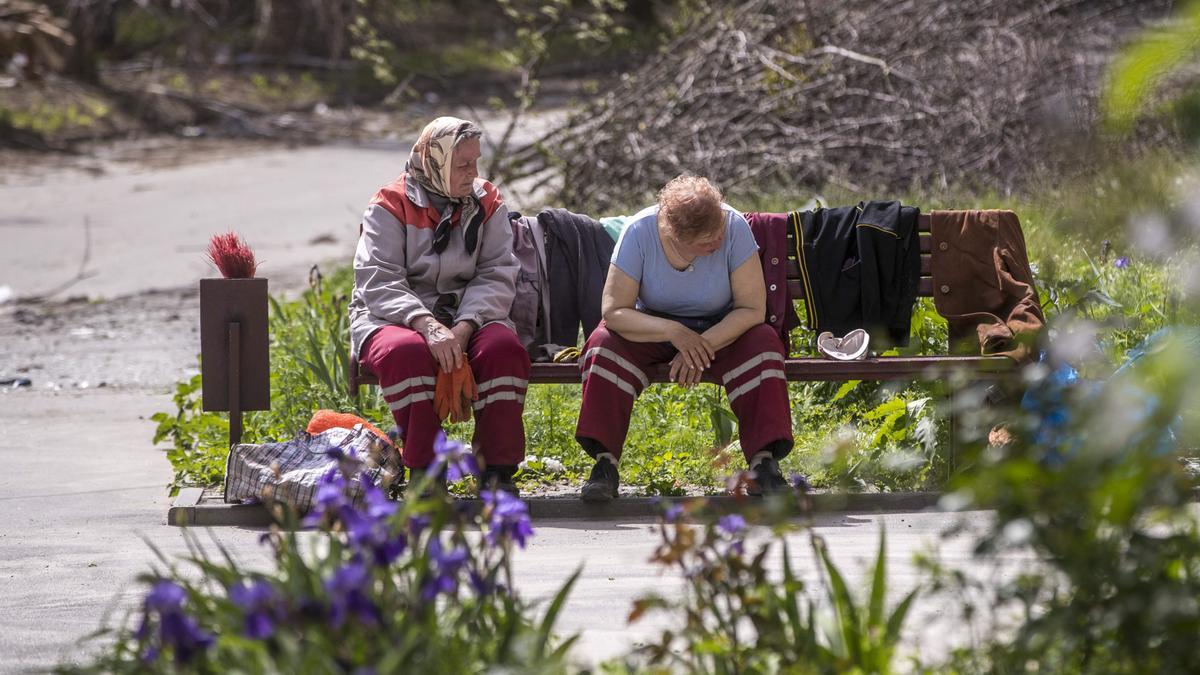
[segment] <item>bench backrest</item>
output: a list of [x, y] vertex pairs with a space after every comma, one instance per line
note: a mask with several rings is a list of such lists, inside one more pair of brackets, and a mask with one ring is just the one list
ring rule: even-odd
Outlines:
[[[920, 247], [920, 277], [918, 291], [918, 297], [933, 297], [933, 281], [931, 273], [931, 252], [933, 243], [931, 232], [931, 217], [927, 214], [919, 214], [918, 219], [918, 227]], [[804, 297], [799, 263], [795, 258], [796, 247], [792, 231], [789, 228], [787, 236], [788, 242], [787, 276], [789, 297], [794, 301], [802, 301]]]

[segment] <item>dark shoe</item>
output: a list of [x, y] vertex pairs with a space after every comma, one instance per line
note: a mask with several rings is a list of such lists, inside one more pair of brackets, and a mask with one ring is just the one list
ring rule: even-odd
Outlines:
[[483, 470], [480, 479], [480, 490], [502, 490], [514, 496], [519, 496], [519, 489], [515, 483], [514, 476], [517, 470], [516, 466], [489, 466]]
[[769, 495], [787, 491], [790, 487], [782, 475], [777, 460], [772, 457], [768, 457], [759, 461], [755, 468], [750, 471], [751, 477], [753, 482], [748, 491], [753, 495]]
[[619, 478], [617, 467], [606, 457], [598, 458], [588, 479], [581, 489], [581, 500], [589, 502], [610, 502], [618, 496]]

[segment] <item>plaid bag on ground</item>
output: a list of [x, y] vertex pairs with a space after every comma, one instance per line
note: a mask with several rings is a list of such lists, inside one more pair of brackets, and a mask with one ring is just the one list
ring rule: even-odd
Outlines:
[[[273, 500], [287, 504], [300, 512], [306, 512], [311, 506], [320, 478], [339, 463], [326, 452], [335, 448], [365, 463], [364, 472], [375, 485], [381, 484], [389, 467], [398, 466], [398, 454], [396, 450], [380, 441], [377, 436], [359, 425], [353, 429], [332, 428], [317, 434], [299, 433], [293, 439], [283, 442], [256, 444], [239, 444], [231, 450], [227, 460], [224, 496], [225, 503], [266, 502]], [[362, 497], [359, 480], [352, 480], [350, 486], [355, 499]]]

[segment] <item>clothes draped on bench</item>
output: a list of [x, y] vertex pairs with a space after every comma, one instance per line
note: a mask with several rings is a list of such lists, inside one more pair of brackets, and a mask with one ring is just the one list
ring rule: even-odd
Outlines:
[[1030, 361], [1035, 354], [1032, 342], [1045, 323], [1019, 220], [1015, 212], [1004, 210], [963, 210], [959, 211], [933, 211], [931, 215], [931, 269], [934, 285], [934, 301], [938, 312], [947, 319], [952, 346], [962, 350], [969, 348], [985, 355], [1003, 355], [1022, 363]]
[[552, 343], [565, 346], [578, 345], [580, 326], [585, 341], [601, 321], [601, 296], [615, 242], [602, 225], [590, 217], [559, 208], [550, 208], [540, 212], [536, 218], [546, 233], [547, 264], [550, 288], [550, 338]]
[[[790, 351], [789, 332], [800, 324], [793, 301], [800, 299], [806, 302], [808, 326], [815, 334], [825, 330], [841, 335], [858, 326], [873, 329], [876, 344], [907, 344], [912, 311], [921, 274], [918, 209], [893, 201], [871, 201], [852, 206], [780, 213], [747, 212], [746, 217], [758, 245], [767, 293], [766, 321]], [[931, 220], [930, 268], [936, 308], [949, 321], [950, 335], [958, 351], [1007, 356], [1023, 363], [1030, 357], [1029, 341], [1045, 324], [1017, 216], [1009, 211], [934, 211]], [[531, 288], [529, 301], [540, 301], [541, 312], [513, 310], [511, 317], [531, 353], [543, 344], [575, 346], [582, 327], [584, 342], [600, 322], [602, 292], [615, 241], [628, 217], [600, 219], [552, 207], [533, 217], [514, 216], [534, 237], [542, 279]], [[789, 257], [796, 260], [802, 278], [803, 298], [792, 298], [788, 291]]]
[[874, 344], [908, 345], [912, 309], [917, 295], [920, 272], [920, 252], [917, 224], [919, 209], [903, 206], [897, 201], [867, 201], [854, 206], [818, 209], [788, 214], [802, 279], [809, 327], [816, 334], [827, 330], [841, 336], [858, 327], [871, 331]]

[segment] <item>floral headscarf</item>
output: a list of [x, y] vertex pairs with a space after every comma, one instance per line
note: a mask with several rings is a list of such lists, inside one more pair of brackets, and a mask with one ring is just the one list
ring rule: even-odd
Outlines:
[[460, 223], [465, 227], [464, 236], [468, 252], [474, 252], [481, 222], [476, 222], [476, 217], [480, 212], [480, 205], [473, 193], [454, 199], [448, 195], [453, 153], [458, 144], [467, 139], [480, 137], [483, 133], [474, 123], [456, 117], [444, 116], [435, 119], [424, 128], [412, 149], [406, 168], [407, 173], [424, 189], [449, 200], [451, 204], [442, 215], [434, 234], [433, 250], [440, 254], [448, 246], [451, 227], [450, 221], [456, 207], [461, 207]]

